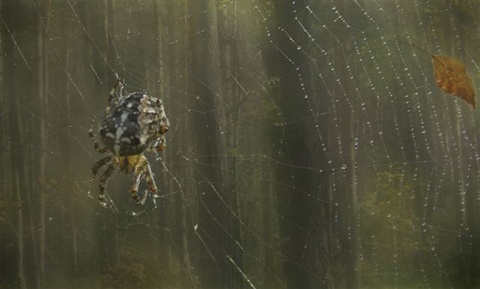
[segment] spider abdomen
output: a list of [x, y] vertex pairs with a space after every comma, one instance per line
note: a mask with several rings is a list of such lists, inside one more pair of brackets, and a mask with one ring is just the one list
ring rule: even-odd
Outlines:
[[155, 98], [149, 96], [141, 92], [137, 92], [129, 95], [122, 99], [108, 112], [103, 121], [100, 130], [101, 139], [104, 145], [113, 153], [118, 156], [127, 156], [140, 154], [145, 151], [149, 147], [152, 140], [158, 137], [157, 133], [160, 129], [161, 122], [159, 118], [163, 110], [160, 102]]

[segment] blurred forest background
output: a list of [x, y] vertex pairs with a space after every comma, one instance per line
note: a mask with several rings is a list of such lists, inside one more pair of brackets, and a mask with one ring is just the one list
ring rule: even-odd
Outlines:
[[[480, 196], [479, 113], [466, 103], [441, 91], [435, 84], [430, 53], [455, 57], [464, 62], [477, 88], [480, 81], [480, 1], [470, 0], [296, 0], [200, 0], [196, 1], [138, 0], [1, 0], [0, 5], [0, 288], [343, 288], [480, 288]], [[171, 124], [167, 150], [158, 157], [147, 154], [159, 185], [160, 197], [141, 206], [132, 203], [128, 191], [130, 176], [115, 174], [106, 190], [113, 206], [104, 210], [97, 202], [97, 180], [91, 182], [91, 166], [100, 158], [87, 135], [93, 117], [101, 118], [117, 74], [126, 80], [128, 93], [144, 89], [163, 99]]]

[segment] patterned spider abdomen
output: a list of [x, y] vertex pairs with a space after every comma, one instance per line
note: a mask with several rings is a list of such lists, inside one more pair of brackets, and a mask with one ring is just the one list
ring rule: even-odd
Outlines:
[[147, 150], [151, 149], [151, 147], [159, 138], [163, 138], [163, 134], [168, 130], [168, 120], [165, 114], [162, 102], [158, 98], [149, 96], [143, 92], [135, 92], [121, 98], [110, 107], [101, 125], [100, 132], [102, 142], [109, 150], [117, 156], [128, 156], [140, 154]]

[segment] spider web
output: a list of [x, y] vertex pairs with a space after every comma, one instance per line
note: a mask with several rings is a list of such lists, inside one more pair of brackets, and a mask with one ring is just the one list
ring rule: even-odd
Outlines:
[[[35, 140], [38, 135], [23, 138], [26, 154], [47, 154], [47, 172], [38, 191], [46, 194], [47, 272], [49, 285], [75, 280], [78, 287], [112, 283], [115, 288], [157, 286], [206, 288], [212, 279], [218, 279], [218, 288], [382, 288], [448, 288], [478, 284], [480, 180], [476, 123], [478, 113], [461, 100], [444, 93], [435, 85], [430, 54], [458, 57], [465, 63], [474, 83], [478, 83], [478, 4], [473, 1], [378, 0], [326, 1], [216, 1], [212, 20], [212, 8], [190, 9], [196, 2], [114, 1], [106, 6], [88, 1], [52, 1], [48, 18], [34, 24], [22, 19], [13, 25], [2, 15], [0, 26], [13, 42], [14, 54], [3, 57], [15, 59], [17, 78], [25, 82], [37, 74], [32, 37], [37, 28], [44, 29], [49, 69], [47, 113], [42, 113], [28, 98], [36, 89], [19, 87], [20, 116], [30, 121], [23, 128], [33, 130], [38, 121], [46, 122], [46, 147]], [[126, 80], [126, 92], [144, 90], [163, 99], [171, 125], [166, 153], [147, 154], [160, 190], [158, 198], [150, 197], [142, 208], [128, 200], [131, 177], [116, 172], [106, 188], [111, 210], [100, 208], [97, 201], [97, 180], [91, 181], [90, 168], [101, 156], [95, 152], [87, 135], [92, 117], [101, 117], [117, 74]], [[211, 41], [214, 30], [219, 50], [201, 60], [198, 51]], [[34, 15], [41, 14], [41, 4], [22, 0], [20, 5]], [[195, 63], [207, 67], [218, 81], [199, 75]], [[15, 233], [15, 217], [5, 210], [4, 223]], [[75, 268], [61, 269], [75, 253]], [[12, 112], [5, 109], [0, 116], [5, 123]], [[3, 250], [16, 245], [12, 238]], [[36, 234], [26, 230], [27, 239]], [[140, 191], [148, 189], [143, 180]]]

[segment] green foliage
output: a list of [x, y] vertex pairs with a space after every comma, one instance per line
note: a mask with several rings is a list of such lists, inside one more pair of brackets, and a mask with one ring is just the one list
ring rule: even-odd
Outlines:
[[413, 272], [416, 252], [419, 248], [417, 243], [420, 232], [414, 210], [414, 199], [413, 195], [414, 185], [405, 171], [390, 170], [392, 171], [381, 171], [376, 174], [375, 182], [367, 192], [360, 197], [361, 240], [363, 249], [365, 253], [362, 265], [362, 279], [366, 284], [370, 284], [374, 281], [379, 284], [391, 284], [395, 280], [410, 279]]
[[137, 259], [137, 258], [131, 251], [122, 250], [119, 254], [118, 260], [108, 268], [104, 275], [102, 275], [102, 282], [106, 285], [108, 285], [104, 287], [111, 288], [142, 288], [148, 283], [145, 265]]
[[115, 289], [128, 288], [132, 289], [137, 288], [141, 289], [148, 288], [182, 288], [182, 282], [185, 278], [181, 271], [180, 263], [169, 255], [167, 250], [158, 249], [154, 252], [142, 252], [142, 250], [122, 247], [119, 251], [117, 259], [100, 277], [103, 288]]

